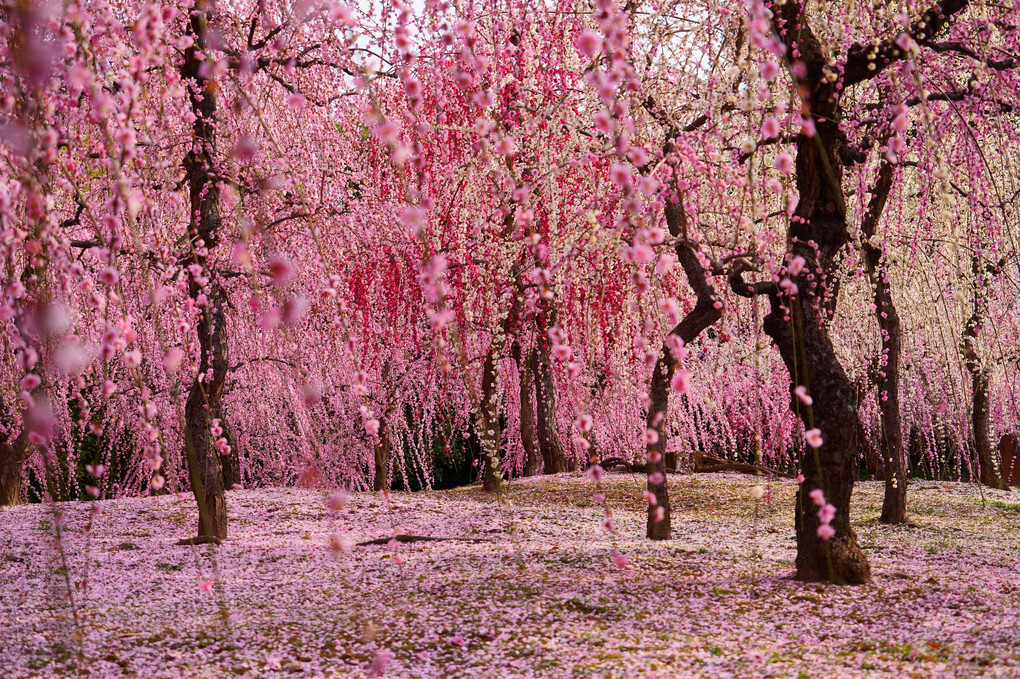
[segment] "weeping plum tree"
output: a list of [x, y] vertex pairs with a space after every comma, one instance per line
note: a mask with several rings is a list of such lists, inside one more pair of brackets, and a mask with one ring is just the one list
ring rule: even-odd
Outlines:
[[[199, 539], [227, 536], [222, 450], [245, 445], [248, 477], [264, 483], [309, 479], [380, 491], [410, 464], [429, 466], [438, 412], [483, 438], [485, 488], [496, 490], [508, 470], [563, 472], [576, 460], [608, 450], [647, 462], [648, 538], [671, 537], [665, 453], [691, 443], [731, 453], [751, 439], [780, 463], [796, 448], [803, 477], [795, 507], [799, 578], [844, 583], [867, 582], [871, 571], [850, 524], [850, 500], [864, 427], [852, 376], [868, 371], [872, 349], [852, 324], [877, 319], [882, 342], [876, 381], [886, 493], [883, 521], [902, 522], [906, 509], [902, 427], [951, 431], [927, 401], [959, 384], [953, 368], [973, 378], [973, 436], [983, 472], [996, 469], [988, 443], [995, 429], [1015, 429], [1015, 415], [994, 385], [1012, 375], [982, 345], [984, 323], [1016, 334], [1008, 300], [1015, 268], [969, 300], [962, 355], [940, 374], [911, 348], [935, 342], [919, 291], [945, 302], [945, 288], [925, 289], [912, 262], [937, 248], [924, 240], [1006, 181], [1016, 140], [1006, 134], [1001, 152], [984, 142], [1017, 102], [1010, 85], [1018, 34], [1001, 7], [950, 0], [895, 15], [856, 3], [834, 4], [831, 12], [799, 2], [612, 3], [604, 0], [560, 6], [482, 0], [395, 6], [382, 23], [337, 3], [73, 3], [39, 23], [42, 48], [9, 19], [3, 29], [3, 294], [4, 384], [0, 453], [0, 500], [13, 501], [31, 437], [46, 445], [45, 423], [110, 434], [117, 426], [141, 431], [133, 492], [189, 484], [199, 502]], [[938, 231], [952, 246], [980, 240], [1001, 252], [1016, 230], [1009, 196], [996, 197], [998, 208], [969, 227], [989, 237]], [[936, 207], [954, 181], [931, 149], [943, 139], [969, 162], [965, 205], [945, 218]], [[871, 290], [844, 285], [834, 305], [837, 262], [859, 243]], [[86, 404], [35, 427], [26, 404], [71, 391]], [[51, 300], [69, 307], [73, 337], [39, 335], [32, 324]], [[50, 343], [83, 358], [71, 369], [51, 370]], [[908, 362], [936, 386], [906, 390]], [[895, 203], [929, 221], [893, 220], [884, 210]], [[948, 266], [936, 273], [955, 284], [968, 277]], [[688, 407], [669, 407], [677, 393]]]

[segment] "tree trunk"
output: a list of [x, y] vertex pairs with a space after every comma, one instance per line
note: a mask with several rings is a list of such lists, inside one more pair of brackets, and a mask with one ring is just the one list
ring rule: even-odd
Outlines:
[[386, 418], [380, 418], [380, 426], [379, 437], [374, 449], [375, 473], [374, 472], [373, 491], [380, 491], [389, 490], [390, 486], [389, 481], [389, 474], [391, 455], [390, 441], [388, 431], [388, 422]]
[[185, 409], [185, 443], [193, 492], [199, 507], [199, 535], [227, 539], [227, 517], [221, 458], [211, 433], [213, 414], [221, 411], [220, 404], [229, 362], [224, 310], [225, 298], [218, 284], [213, 284], [213, 293], [197, 324], [200, 348], [199, 376], [212, 373], [211, 379], [193, 381]]
[[[854, 389], [837, 358], [827, 331], [823, 282], [833, 276], [835, 256], [850, 240], [842, 178], [845, 138], [839, 130], [839, 93], [826, 75], [829, 56], [810, 26], [799, 2], [789, 2], [779, 8], [775, 17], [780, 36], [789, 50], [797, 50], [802, 71], [798, 76], [800, 93], [816, 127], [811, 135], [801, 132], [796, 139], [795, 181], [799, 199], [789, 225], [788, 262], [803, 260], [803, 270], [785, 270], [785, 276], [795, 287], [783, 288], [772, 279], [749, 285], [742, 279], [743, 267], [735, 268], [729, 280], [735, 293], [746, 296], [768, 294], [771, 310], [763, 322], [764, 331], [775, 341], [791, 379], [791, 405], [807, 429], [820, 428], [824, 440], [820, 448], [809, 448], [802, 463], [803, 482], [798, 490], [795, 519], [797, 543], [797, 577], [802, 580], [824, 580], [845, 585], [870, 582], [870, 567], [851, 526], [849, 513], [855, 473], [860, 425]], [[827, 541], [817, 534], [820, 521], [810, 493], [818, 488], [837, 510], [831, 525], [836, 534]], [[813, 406], [801, 406], [793, 391], [798, 385], [807, 388], [814, 400]]]
[[864, 458], [875, 481], [885, 481], [885, 475], [884, 464], [880, 453], [871, 440], [864, 426], [863, 421], [859, 419], [858, 439], [859, 451], [859, 456]]
[[882, 249], [871, 242], [889, 193], [892, 181], [892, 165], [883, 161], [868, 209], [862, 224], [862, 249], [874, 296], [875, 314], [881, 334], [882, 348], [882, 361], [878, 367], [877, 394], [882, 429], [881, 444], [885, 489], [880, 521], [889, 524], [906, 524], [906, 493], [907, 489], [906, 468], [899, 403], [899, 379], [901, 344], [900, 320], [892, 297], [888, 279], [888, 268], [884, 266]]
[[207, 300], [197, 324], [200, 357], [199, 372], [191, 387], [186, 404], [184, 434], [191, 484], [199, 509], [199, 537], [227, 538], [227, 516], [221, 460], [210, 430], [215, 414], [222, 413], [221, 400], [228, 367], [228, 343], [225, 316], [226, 295], [220, 283], [206, 267], [209, 253], [218, 245], [221, 223], [219, 212], [219, 188], [211, 173], [215, 151], [217, 104], [215, 90], [201, 73], [207, 47], [208, 17], [207, 0], [198, 0], [191, 14], [189, 32], [195, 43], [185, 51], [180, 73], [186, 82], [191, 81], [190, 102], [196, 117], [193, 127], [193, 144], [184, 161], [190, 196], [190, 221], [188, 231], [190, 250], [188, 261], [202, 268], [201, 276], [210, 279], [201, 283], [193, 275], [189, 283], [189, 294], [196, 302], [204, 294]]
[[[646, 423], [648, 430], [656, 432], [656, 438], [646, 446], [647, 478], [647, 490], [655, 496], [655, 505], [649, 505], [646, 526], [646, 537], [653, 540], [668, 540], [671, 535], [670, 505], [666, 476], [666, 453], [667, 435], [666, 424], [672, 380], [677, 364], [668, 342], [664, 342], [652, 376], [649, 394], [649, 407]], [[679, 336], [685, 346], [693, 342], [701, 333], [722, 317], [722, 306], [696, 252], [687, 243], [687, 220], [681, 197], [668, 203], [665, 212], [670, 235], [678, 239], [675, 250], [678, 259], [697, 298], [695, 306], [669, 334]]]
[[501, 437], [497, 410], [498, 402], [496, 391], [498, 379], [497, 369], [501, 343], [494, 337], [483, 365], [480, 423], [482, 428], [479, 437], [482, 449], [483, 475], [483, 489], [487, 492], [499, 492], [502, 484], [502, 472], [500, 468], [500, 443]]
[[519, 343], [514, 343], [514, 356], [517, 362], [520, 375], [520, 418], [519, 427], [521, 440], [525, 455], [524, 476], [534, 476], [541, 472], [543, 460], [536, 432], [535, 419], [534, 379], [531, 364], [534, 354], [534, 349], [530, 353], [527, 361], [523, 360]]
[[536, 400], [538, 446], [543, 460], [543, 470], [545, 474], [553, 474], [572, 470], [574, 465], [567, 455], [560, 438], [556, 416], [556, 401], [555, 384], [546, 334], [543, 331], [537, 339], [536, 349], [531, 353], [530, 363], [535, 386]]
[[991, 429], [990, 406], [990, 375], [988, 370], [980, 368], [972, 372], [973, 403], [972, 412], [972, 422], [974, 443], [980, 467], [980, 482], [989, 487], [1002, 490], [1009, 490], [1009, 486], [1002, 472], [998, 451], [995, 448]]
[[976, 254], [972, 257], [972, 271], [974, 278], [972, 314], [965, 324], [960, 346], [965, 365], [972, 377], [972, 398], [971, 423], [973, 443], [980, 467], [979, 478], [981, 483], [995, 489], [1009, 489], [1007, 480], [1003, 477], [999, 457], [994, 449], [990, 417], [990, 370], [978, 353], [977, 339], [983, 323], [983, 311], [988, 307], [982, 277], [982, 262]]
[[1020, 485], [1020, 433], [1005, 434], [1000, 440], [998, 447], [998, 453], [1002, 471], [1003, 478], [1007, 485], [1012, 486]]
[[3, 441], [0, 445], [0, 507], [20, 504], [20, 493], [22, 481], [22, 472], [27, 450], [25, 446], [19, 442], [21, 437], [12, 442]]
[[[798, 299], [793, 302], [795, 334], [778, 300], [773, 297], [773, 309], [764, 322], [765, 332], [775, 341], [792, 378], [793, 385], [808, 385], [814, 401], [811, 409], [800, 407], [797, 398], [791, 394], [791, 402], [807, 428], [819, 428], [824, 440], [819, 448], [807, 447], [802, 464], [803, 481], [796, 495], [797, 578], [804, 581], [827, 580], [836, 584], [858, 584], [870, 581], [870, 566], [859, 546], [850, 522], [850, 502], [854, 481], [858, 443], [859, 419], [854, 400], [854, 390], [837, 359], [825, 327], [820, 326], [817, 309], [811, 300]], [[820, 524], [818, 509], [810, 498], [810, 492], [820, 488], [826, 501], [837, 509], [831, 525], [836, 535], [827, 541], [817, 534]]]

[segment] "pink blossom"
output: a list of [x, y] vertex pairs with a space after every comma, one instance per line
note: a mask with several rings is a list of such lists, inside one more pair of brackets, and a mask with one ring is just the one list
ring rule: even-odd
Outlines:
[[610, 170], [610, 180], [616, 185], [621, 188], [629, 187], [632, 180], [631, 172], [627, 166], [618, 163], [613, 165]]
[[99, 279], [104, 285], [111, 286], [116, 285], [119, 280], [119, 272], [116, 268], [108, 266], [102, 269], [99, 275]]
[[771, 61], [769, 61], [759, 64], [759, 73], [764, 80], [770, 81], [775, 79], [779, 74], [779, 68], [775, 62]]
[[654, 250], [648, 246], [643, 244], [639, 244], [624, 249], [624, 256], [627, 261], [643, 266], [651, 263], [655, 255]]
[[686, 393], [690, 388], [690, 372], [684, 369], [680, 369], [675, 371], [674, 375], [672, 376], [670, 384], [672, 391], [679, 394]]
[[326, 506], [330, 511], [337, 512], [345, 507], [349, 499], [347, 493], [343, 491], [339, 491], [332, 494], [326, 499]]
[[602, 39], [600, 35], [590, 31], [584, 31], [578, 36], [576, 45], [581, 54], [589, 58], [594, 57], [601, 47]]
[[572, 352], [570, 346], [565, 344], [557, 344], [552, 348], [551, 352], [554, 358], [558, 360], [566, 360], [570, 359]]
[[508, 137], [502, 137], [496, 144], [494, 148], [495, 152], [500, 154], [509, 156], [515, 154], [517, 150], [517, 146], [513, 139], [507, 136]]
[[593, 465], [586, 470], [585, 474], [588, 479], [593, 481], [598, 482], [602, 480], [604, 476], [604, 471], [602, 467], [596, 464], [597, 465]]
[[659, 256], [655, 269], [658, 274], [664, 275], [670, 272], [676, 264], [676, 257], [671, 253], [665, 253]]
[[776, 157], [775, 164], [776, 170], [785, 175], [788, 175], [792, 173], [794, 166], [793, 158], [789, 153], [783, 152]]
[[814, 428], [805, 432], [805, 439], [809, 446], [813, 448], [820, 448], [823, 444], [823, 440], [820, 429]]
[[177, 371], [183, 359], [183, 352], [177, 347], [171, 347], [167, 352], [163, 360], [163, 366], [167, 373], [173, 374]]
[[370, 674], [374, 676], [380, 676], [386, 673], [393, 659], [393, 654], [386, 650], [380, 650], [375, 654], [369, 670]]
[[294, 267], [290, 259], [279, 253], [272, 256], [267, 262], [267, 267], [274, 284], [279, 285], [283, 285], [290, 281], [295, 272]]
[[813, 399], [807, 392], [806, 387], [802, 385], [798, 385], [794, 390], [794, 392], [797, 397], [804, 405], [811, 406], [813, 403]]

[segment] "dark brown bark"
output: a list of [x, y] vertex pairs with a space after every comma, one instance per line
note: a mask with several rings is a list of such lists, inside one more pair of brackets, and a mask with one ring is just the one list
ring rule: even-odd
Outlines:
[[543, 461], [536, 431], [536, 419], [534, 389], [534, 379], [531, 364], [534, 351], [530, 352], [527, 360], [523, 359], [519, 343], [515, 341], [513, 350], [520, 376], [520, 400], [519, 431], [525, 455], [524, 477], [537, 475], [541, 472]]
[[901, 343], [901, 330], [899, 316], [890, 290], [887, 267], [883, 263], [882, 249], [871, 242], [891, 189], [893, 172], [892, 165], [883, 162], [868, 210], [862, 223], [862, 247], [866, 268], [872, 285], [876, 318], [880, 330], [882, 345], [882, 356], [876, 380], [878, 402], [881, 418], [881, 447], [885, 486], [881, 522], [889, 524], [906, 524], [906, 493], [907, 489], [906, 466], [899, 406], [899, 382]]
[[539, 450], [543, 461], [543, 471], [546, 475], [573, 470], [573, 465], [567, 455], [560, 438], [556, 414], [556, 399], [555, 384], [548, 344], [548, 338], [542, 327], [537, 341], [536, 348], [531, 354], [530, 364], [533, 375], [536, 397], [536, 419]]
[[1003, 476], [1009, 486], [1020, 486], [1020, 432], [1004, 435], [1000, 440], [998, 447], [998, 452]]
[[190, 196], [190, 220], [188, 231], [190, 250], [187, 263], [200, 265], [210, 280], [204, 287], [193, 278], [189, 284], [189, 293], [193, 300], [205, 295], [207, 299], [196, 327], [200, 351], [199, 376], [191, 386], [185, 408], [184, 436], [191, 484], [199, 509], [198, 535], [223, 539], [227, 538], [227, 516], [221, 459], [210, 431], [212, 420], [222, 413], [221, 402], [225, 380], [229, 368], [227, 331], [225, 316], [226, 294], [219, 282], [206, 268], [209, 252], [218, 245], [221, 222], [219, 214], [219, 190], [212, 174], [215, 153], [217, 104], [214, 86], [200, 74], [207, 43], [208, 22], [207, 2], [199, 0], [190, 14], [189, 33], [194, 39], [194, 45], [185, 50], [181, 73], [183, 79], [191, 84], [190, 102], [196, 117], [193, 127], [193, 146], [184, 161]]
[[374, 448], [374, 459], [375, 467], [373, 485], [373, 490], [378, 491], [389, 490], [390, 486], [389, 481], [389, 473], [391, 457], [391, 444], [389, 435], [387, 418], [383, 417], [380, 421], [379, 435]]
[[965, 325], [960, 346], [965, 366], [971, 374], [972, 380], [971, 430], [973, 443], [979, 466], [979, 479], [982, 484], [997, 489], [1009, 489], [1007, 481], [1003, 476], [999, 456], [995, 450], [990, 418], [990, 369], [978, 354], [977, 337], [983, 323], [983, 311], [987, 306], [982, 278], [983, 267], [980, 260], [976, 255], [972, 257], [972, 271], [974, 275], [973, 300], [973, 308], [972, 313]]
[[[772, 296], [772, 310], [764, 322], [764, 330], [775, 342], [792, 378], [791, 392], [794, 385], [808, 385], [814, 403], [809, 409], [799, 405], [796, 397], [791, 394], [791, 402], [807, 428], [819, 428], [824, 442], [818, 449], [806, 447], [802, 464], [803, 481], [796, 495], [797, 578], [803, 580], [825, 580], [838, 584], [860, 584], [870, 580], [870, 566], [857, 541], [849, 519], [850, 498], [853, 490], [858, 444], [859, 418], [855, 404], [853, 387], [838, 361], [825, 327], [821, 326], [818, 307], [802, 297], [792, 302], [792, 317], [789, 321], [779, 299]], [[810, 492], [821, 488], [826, 501], [837, 509], [831, 525], [836, 535], [827, 541], [818, 536], [819, 521], [816, 507], [810, 498]]]
[[994, 489], [1009, 490], [1009, 486], [1002, 472], [1000, 456], [995, 448], [991, 429], [990, 406], [990, 375], [988, 370], [980, 368], [972, 372], [973, 401], [972, 406], [972, 422], [974, 445], [980, 466], [979, 479], [982, 484]]
[[211, 297], [197, 324], [200, 349], [199, 375], [212, 373], [211, 379], [193, 382], [185, 407], [185, 443], [191, 484], [199, 509], [198, 535], [227, 539], [227, 513], [220, 451], [215, 447], [211, 429], [214, 415], [220, 413], [220, 405], [229, 361], [224, 309], [225, 298], [218, 286], [214, 286]]
[[863, 421], [860, 421], [861, 426], [858, 432], [858, 444], [861, 451], [871, 473], [875, 481], [885, 481], [885, 467], [881, 452], [872, 441], [863, 425]]
[[[801, 464], [804, 481], [798, 490], [796, 507], [797, 577], [802, 580], [824, 580], [844, 585], [870, 582], [870, 567], [848, 519], [854, 481], [860, 424], [855, 391], [836, 356], [827, 328], [822, 278], [833, 275], [835, 255], [850, 241], [846, 215], [846, 204], [842, 181], [842, 159], [849, 155], [838, 125], [841, 115], [834, 83], [826, 77], [829, 54], [813, 33], [800, 2], [792, 0], [779, 7], [775, 23], [788, 49], [798, 51], [804, 75], [797, 88], [817, 127], [814, 136], [797, 136], [795, 178], [799, 201], [789, 227], [790, 257], [801, 257], [806, 264], [801, 274], [789, 276], [799, 289], [792, 298], [771, 281], [747, 285], [737, 269], [730, 281], [735, 293], [745, 295], [768, 294], [771, 307], [762, 327], [775, 343], [791, 377], [791, 404], [807, 429], [820, 428], [824, 443], [817, 449], [808, 447]], [[836, 536], [824, 541], [817, 533], [820, 522], [809, 494], [818, 488], [837, 511], [831, 524]], [[815, 401], [811, 407], [802, 407], [792, 391], [799, 385], [806, 386]]]
[[[843, 79], [843, 89], [873, 78], [882, 72], [886, 66], [907, 56], [906, 52], [899, 47], [894, 37], [885, 42], [864, 42], [856, 44], [848, 50]], [[922, 45], [928, 43], [958, 14], [968, 7], [968, 0], [941, 0], [934, 3], [912, 23], [906, 32]], [[894, 34], [898, 37], [899, 31]]]
[[780, 477], [792, 478], [794, 474], [770, 468], [762, 465], [734, 462], [699, 452], [695, 452], [693, 472], [701, 473], [735, 472], [756, 475], [769, 475]]
[[[648, 480], [646, 489], [655, 496], [656, 505], [649, 505], [646, 526], [646, 537], [655, 540], [669, 539], [671, 534], [670, 506], [666, 475], [666, 450], [667, 436], [666, 423], [672, 379], [677, 365], [668, 344], [664, 342], [653, 372], [649, 393], [649, 407], [646, 424], [648, 429], [657, 432], [657, 441], [648, 444], [646, 454]], [[670, 235], [678, 239], [674, 250], [697, 300], [695, 306], [669, 334], [679, 336], [687, 346], [702, 332], [722, 317], [722, 305], [695, 250], [688, 244], [687, 220], [682, 198], [667, 204], [665, 212]], [[661, 519], [657, 516], [659, 507], [663, 510]]]
[[32, 453], [24, 433], [14, 440], [0, 442], [0, 507], [20, 504], [20, 493], [22, 481], [22, 472], [24, 463]]

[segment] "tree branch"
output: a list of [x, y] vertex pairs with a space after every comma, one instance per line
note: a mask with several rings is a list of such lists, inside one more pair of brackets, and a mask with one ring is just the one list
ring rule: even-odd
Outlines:
[[[894, 39], [875, 45], [857, 43], [848, 50], [843, 77], [844, 89], [876, 77], [890, 64], [905, 57], [905, 52]], [[907, 32], [914, 40], [920, 44], [933, 38], [949, 25], [954, 16], [963, 11], [969, 4], [968, 0], [942, 0], [937, 2], [912, 23]]]

